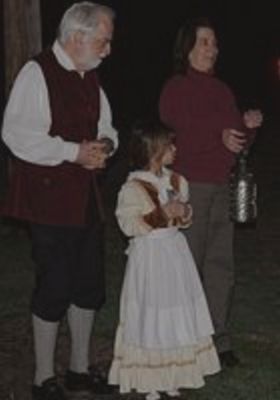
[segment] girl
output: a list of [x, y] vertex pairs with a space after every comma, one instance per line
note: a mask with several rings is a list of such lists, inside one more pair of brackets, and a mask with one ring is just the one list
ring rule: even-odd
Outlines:
[[128, 257], [127, 267], [121, 296], [120, 319], [115, 342], [114, 356], [109, 375], [109, 383], [119, 385], [121, 394], [135, 389], [139, 393], [147, 393], [146, 400], [155, 400], [160, 398], [159, 390], [165, 392], [170, 396], [179, 396], [178, 388], [198, 388], [204, 384], [204, 375], [216, 373], [220, 368], [216, 350], [212, 341], [213, 328], [204, 294], [192, 256], [185, 238], [178, 228], [190, 226], [192, 211], [188, 201], [188, 184], [183, 177], [165, 167], [174, 161], [176, 148], [172, 141], [173, 135], [170, 130], [160, 124], [144, 124], [133, 132], [131, 151], [133, 166], [137, 169], [129, 175], [119, 194], [116, 215], [121, 229], [131, 240], [127, 251]]

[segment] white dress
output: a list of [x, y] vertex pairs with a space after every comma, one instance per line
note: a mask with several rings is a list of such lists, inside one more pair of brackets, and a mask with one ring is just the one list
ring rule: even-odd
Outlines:
[[[170, 170], [164, 169], [163, 177], [159, 178], [149, 172], [135, 172], [130, 174], [119, 195], [116, 214], [121, 228], [129, 236], [133, 236], [127, 250], [128, 259], [121, 297], [120, 320], [116, 336], [113, 362], [109, 374], [109, 383], [119, 385], [121, 394], [134, 389], [138, 392], [165, 391], [181, 388], [197, 388], [203, 386], [205, 375], [216, 373], [220, 370], [218, 358], [211, 336], [214, 331], [205, 297], [193, 258], [184, 235], [175, 227], [153, 229], [145, 223], [142, 217], [152, 211], [155, 206], [144, 189], [136, 180], [140, 179], [149, 182], [158, 190], [159, 199], [161, 203], [167, 202], [167, 192], [170, 188]], [[182, 201], [188, 201], [188, 187], [185, 178], [180, 177], [180, 195]]]

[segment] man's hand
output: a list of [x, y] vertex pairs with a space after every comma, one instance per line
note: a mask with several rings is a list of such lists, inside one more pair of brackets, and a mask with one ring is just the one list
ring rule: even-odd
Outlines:
[[246, 143], [246, 136], [245, 134], [234, 129], [224, 129], [222, 135], [222, 139], [224, 144], [227, 149], [234, 153], [239, 153], [244, 147]]
[[257, 128], [261, 126], [263, 121], [263, 115], [261, 111], [259, 110], [249, 110], [244, 113], [243, 118], [244, 123], [247, 128], [252, 129]]
[[90, 170], [104, 168], [106, 159], [108, 156], [104, 150], [105, 146], [104, 143], [100, 143], [99, 141], [83, 141], [80, 145], [79, 151], [77, 156], [76, 163], [80, 164], [83, 167]]
[[107, 155], [109, 155], [113, 152], [114, 148], [114, 143], [111, 138], [105, 137], [101, 137], [103, 138], [98, 139], [98, 142], [104, 144], [104, 150]]

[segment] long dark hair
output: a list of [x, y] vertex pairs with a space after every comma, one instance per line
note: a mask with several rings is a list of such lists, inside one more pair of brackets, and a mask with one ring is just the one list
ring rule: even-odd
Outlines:
[[136, 123], [132, 129], [132, 133], [130, 142], [129, 151], [130, 166], [134, 169], [149, 169], [150, 165], [151, 158], [157, 154], [158, 157], [161, 158], [165, 150], [167, 145], [171, 143], [175, 136], [171, 128], [168, 127], [161, 122], [157, 120], [152, 120], [144, 121], [144, 120]]
[[209, 28], [215, 30], [210, 20], [204, 17], [200, 17], [192, 20], [187, 21], [186, 23], [179, 28], [175, 42], [174, 49], [174, 58], [173, 56], [174, 64], [174, 73], [182, 74], [186, 74], [189, 67], [189, 55], [195, 44], [197, 36], [197, 30], [200, 28]]

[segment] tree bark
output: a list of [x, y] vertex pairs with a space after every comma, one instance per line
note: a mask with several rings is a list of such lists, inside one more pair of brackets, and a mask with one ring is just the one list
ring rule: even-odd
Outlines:
[[4, 41], [5, 63], [5, 92], [7, 96], [11, 86], [19, 70], [26, 61], [41, 50], [42, 46], [41, 24], [40, 7], [40, 0], [3, 0], [4, 26]]
[[[10, 89], [19, 70], [27, 60], [40, 51], [42, 47], [41, 20], [40, 9], [40, 0], [2, 0], [4, 33], [4, 46], [5, 72], [4, 76], [5, 84], [5, 97], [8, 97]], [[7, 187], [8, 178], [9, 164], [7, 153], [2, 143], [0, 143], [0, 158], [1, 176], [0, 189]]]

